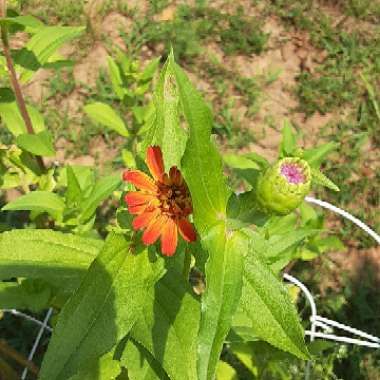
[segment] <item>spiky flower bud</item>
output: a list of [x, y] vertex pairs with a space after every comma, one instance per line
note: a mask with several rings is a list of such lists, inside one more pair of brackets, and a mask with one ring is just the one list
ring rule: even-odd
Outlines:
[[311, 178], [311, 171], [307, 162], [299, 158], [293, 157], [288, 157], [282, 159], [270, 168], [258, 179], [256, 196], [260, 207], [266, 212], [282, 215], [286, 215], [298, 207], [310, 190]]

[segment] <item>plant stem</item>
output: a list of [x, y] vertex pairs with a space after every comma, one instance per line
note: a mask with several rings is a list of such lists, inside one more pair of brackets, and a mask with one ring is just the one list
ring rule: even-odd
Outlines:
[[[3, 45], [3, 49], [10, 78], [11, 83], [13, 88], [17, 104], [20, 112], [25, 124], [28, 134], [34, 134], [32, 123], [29, 113], [28, 113], [25, 101], [20, 85], [18, 81], [10, 49], [7, 29], [7, 25], [1, 25], [1, 40]], [[6, 0], [1, 0], [1, 17], [6, 17]], [[38, 164], [41, 170], [45, 171], [45, 166], [41, 156], [35, 156]]]

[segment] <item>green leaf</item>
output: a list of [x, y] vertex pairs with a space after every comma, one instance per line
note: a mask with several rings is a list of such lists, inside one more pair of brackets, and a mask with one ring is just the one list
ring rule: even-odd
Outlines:
[[251, 152], [244, 154], [244, 157], [256, 162], [260, 167], [261, 169], [265, 169], [270, 166], [270, 164], [268, 160], [262, 156], [254, 152]]
[[41, 280], [25, 279], [20, 284], [15, 282], [0, 282], [0, 309], [28, 309], [34, 312], [37, 312], [47, 308], [52, 295], [51, 289], [47, 283]]
[[328, 188], [334, 191], [339, 192], [340, 190], [338, 186], [318, 169], [314, 168], [311, 169], [312, 177], [312, 182], [316, 183], [317, 184]]
[[82, 193], [80, 185], [73, 169], [70, 165], [66, 167], [67, 179], [67, 187], [65, 195], [66, 199], [66, 202], [69, 207], [74, 205], [80, 201], [82, 197]]
[[132, 252], [133, 248], [124, 236], [111, 234], [108, 238], [101, 252], [91, 265], [80, 286], [65, 305], [61, 312], [41, 368], [39, 380], [63, 380], [69, 378], [89, 362], [94, 360], [110, 350], [113, 346], [127, 334], [140, 314], [145, 301], [147, 292], [152, 286], [158, 272], [162, 273], [161, 261], [157, 261], [155, 264], [149, 261], [147, 250]]
[[[27, 130], [23, 119], [20, 113], [16, 102], [11, 102], [9, 103], [0, 103], [0, 116], [9, 131], [16, 137], [22, 134], [26, 134]], [[37, 133], [41, 132], [45, 130], [44, 120], [42, 116], [37, 109], [27, 104], [27, 109], [31, 120], [34, 132]]]
[[[95, 182], [95, 175], [93, 167], [73, 165], [72, 164], [71, 168], [80, 187], [82, 194], [83, 192], [83, 197], [88, 197], [93, 189]], [[60, 171], [59, 182], [61, 186], [66, 187], [68, 186], [68, 179], [67, 166]]]
[[235, 369], [228, 364], [228, 363], [221, 361], [219, 361], [217, 366], [216, 379], [217, 380], [238, 380], [237, 375]]
[[95, 363], [93, 362], [86, 368], [80, 371], [75, 375], [68, 380], [116, 380], [121, 372], [121, 368], [119, 360], [113, 360], [113, 352], [111, 352], [106, 354], [99, 358]]
[[161, 57], [156, 57], [158, 58], [155, 58], [148, 63], [142, 72], [138, 77], [138, 80], [143, 82], [148, 81], [152, 79], [159, 65]]
[[108, 71], [110, 78], [113, 90], [119, 99], [121, 100], [124, 98], [125, 92], [123, 85], [124, 85], [118, 65], [112, 57], [108, 56], [107, 59], [108, 67]]
[[172, 267], [150, 292], [148, 298], [141, 315], [131, 332], [131, 337], [147, 349], [157, 362], [161, 364], [171, 380], [198, 380], [196, 371], [197, 341], [196, 337], [198, 332], [200, 310], [199, 303], [194, 297], [188, 284], [184, 282], [182, 275]]
[[340, 145], [339, 143], [329, 142], [318, 147], [305, 150], [302, 157], [304, 159], [308, 162], [310, 166], [317, 167], [318, 167], [329, 154], [337, 150], [337, 149]]
[[121, 178], [118, 176], [108, 176], [99, 180], [95, 185], [89, 197], [84, 200], [81, 205], [82, 213], [81, 211], [80, 221], [84, 222], [92, 217], [95, 212], [97, 207], [119, 187], [121, 183]]
[[[48, 62], [50, 57], [62, 46], [67, 42], [79, 36], [85, 29], [84, 27], [74, 27], [50, 26], [49, 27], [45, 27], [38, 31], [28, 42], [18, 58], [18, 63], [22, 64], [23, 67], [31, 67], [35, 66], [37, 61], [39, 66], [42, 66]], [[20, 80], [24, 83], [28, 82], [32, 77], [36, 70], [22, 69]]]
[[256, 197], [254, 191], [250, 191], [238, 195], [234, 194], [231, 195], [228, 202], [227, 214], [228, 218], [227, 223], [228, 228], [233, 230], [242, 228], [253, 224], [262, 226], [268, 220], [269, 216], [265, 213], [261, 212], [257, 206], [257, 202]]
[[158, 363], [146, 349], [138, 343], [133, 340], [134, 339], [129, 339], [124, 349], [122, 356], [120, 360], [121, 365], [128, 369], [128, 376], [129, 380], [170, 380], [166, 374]]
[[46, 191], [32, 191], [32, 192], [25, 194], [5, 205], [2, 209], [3, 211], [18, 210], [26, 210], [40, 212], [46, 212], [56, 219], [59, 219], [61, 216], [65, 207], [64, 200], [57, 194]]
[[216, 365], [220, 355], [224, 340], [230, 327], [232, 316], [235, 311], [241, 288], [241, 255], [245, 250], [240, 248], [235, 255], [228, 253], [235, 252], [235, 247], [241, 243], [233, 232], [227, 240], [224, 222], [226, 218], [227, 199], [229, 194], [225, 183], [222, 168], [222, 160], [210, 138], [211, 131], [213, 124], [211, 112], [199, 93], [192, 85], [182, 70], [174, 63], [174, 71], [181, 102], [190, 133], [182, 163], [183, 172], [191, 194], [194, 212], [194, 222], [202, 240], [206, 240], [205, 246], [209, 253], [209, 260], [206, 266], [206, 291], [202, 300], [202, 313], [199, 334], [199, 341], [197, 371], [199, 380], [211, 379], [215, 376]]
[[187, 137], [186, 132], [180, 127], [179, 110], [179, 98], [174, 69], [174, 62], [171, 54], [162, 70], [154, 95], [154, 100], [156, 112], [156, 116], [155, 121], [147, 133], [144, 140], [144, 150], [148, 147], [157, 145], [161, 147], [165, 166], [167, 173], [172, 166], [181, 167], [181, 159], [185, 150]]
[[117, 132], [122, 136], [127, 137], [129, 133], [123, 121], [119, 115], [107, 104], [99, 102], [95, 102], [87, 105], [84, 107], [84, 111], [91, 119], [100, 124], [108, 128]]
[[292, 131], [292, 127], [289, 121], [286, 119], [284, 122], [284, 126], [282, 130], [282, 139], [280, 149], [280, 156], [283, 157], [291, 156], [297, 147], [297, 143], [296, 136]]
[[28, 33], [36, 33], [37, 31], [46, 26], [38, 19], [30, 15], [26, 15], [24, 16], [20, 16], [4, 18], [3, 17], [2, 21], [10, 24], [16, 24], [25, 27], [25, 31]]
[[224, 156], [223, 154], [223, 159], [226, 164], [232, 168], [237, 169], [251, 169], [260, 170], [261, 168], [259, 164], [243, 155], [229, 154], [225, 154]]
[[244, 264], [244, 283], [241, 300], [241, 306], [245, 311], [251, 322], [251, 327], [257, 336], [263, 340], [282, 350], [289, 352], [302, 359], [310, 358], [305, 345], [303, 331], [297, 313], [285, 288], [259, 256], [250, 248]]
[[228, 193], [223, 174], [222, 161], [220, 156], [215, 146], [210, 140], [211, 131], [213, 124], [211, 112], [199, 93], [192, 85], [186, 75], [179, 66], [175, 64], [175, 77], [177, 81], [178, 89], [180, 98], [188, 125], [190, 133], [182, 163], [183, 173], [191, 194], [194, 212], [194, 219], [198, 232], [201, 233], [217, 223], [220, 220], [225, 219]]
[[319, 230], [307, 228], [299, 228], [280, 235], [274, 235], [269, 238], [266, 242], [267, 246], [267, 250], [264, 252], [262, 252], [268, 261], [269, 262], [276, 259], [280, 255], [287, 250], [293, 246], [300, 243], [306, 238], [320, 231]]
[[198, 364], [198, 379], [213, 380], [217, 364], [222, 350], [223, 344], [231, 326], [233, 316], [238, 306], [242, 288], [243, 266], [243, 255], [247, 252], [248, 244], [248, 238], [239, 232], [226, 232], [223, 223], [218, 226], [213, 228], [204, 240], [204, 245], [209, 253], [209, 258], [206, 264], [206, 290], [202, 298], [202, 311], [199, 335]]
[[68, 283], [70, 283], [70, 278], [77, 278], [82, 275], [96, 256], [103, 245], [103, 241], [79, 237], [71, 234], [66, 234], [49, 230], [39, 230], [27, 229], [25, 230], [14, 230], [0, 234], [0, 278], [24, 277], [35, 278], [65, 278]]
[[55, 155], [55, 151], [54, 149], [52, 136], [50, 132], [45, 130], [36, 134], [22, 134], [16, 137], [16, 144], [21, 148], [26, 151], [39, 156], [45, 156], [50, 157]]

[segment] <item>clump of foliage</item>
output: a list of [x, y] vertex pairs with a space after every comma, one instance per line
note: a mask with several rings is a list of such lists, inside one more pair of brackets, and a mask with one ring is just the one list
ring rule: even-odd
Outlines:
[[[40, 67], [61, 67], [62, 63], [55, 53], [60, 44], [79, 35], [81, 28], [45, 26], [32, 17], [9, 15], [0, 19], [4, 46], [3, 73], [9, 75], [8, 98], [0, 104], [3, 124], [12, 135], [9, 144], [1, 147], [1, 190], [16, 188], [22, 191], [21, 196], [3, 206], [2, 211], [7, 215], [26, 211], [24, 228], [13, 229], [9, 218], [5, 221], [0, 239], [0, 308], [27, 308], [37, 312], [51, 306], [55, 312], [53, 332], [39, 375], [40, 379], [140, 379], [147, 374], [153, 379], [204, 380], [236, 376], [236, 369], [254, 378], [266, 373], [266, 356], [287, 361], [305, 360], [322, 351], [305, 345], [302, 325], [290, 294], [280, 279], [281, 270], [295, 259], [309, 260], [340, 243], [323, 232], [323, 220], [301, 201], [313, 182], [337, 191], [336, 185], [320, 172], [321, 163], [337, 146], [333, 143], [304, 151], [300, 149], [290, 124], [285, 124], [277, 165], [252, 152], [245, 155], [220, 155], [210, 135], [214, 124], [210, 109], [171, 54], [159, 73], [151, 103], [145, 97], [160, 62], [154, 59], [144, 70], [123, 54], [108, 59], [108, 73], [114, 94], [113, 107], [95, 95], [84, 109], [89, 119], [125, 139], [127, 143], [120, 156], [127, 169], [123, 186], [120, 174], [98, 178], [96, 168], [66, 165], [59, 167], [46, 165], [44, 158], [54, 156], [54, 142], [41, 114], [32, 106], [26, 106], [14, 69], [18, 69], [21, 80], [29, 80]], [[97, 224], [100, 205], [111, 196], [117, 205], [116, 218], [101, 230]], [[7, 50], [7, 39], [13, 28], [21, 28], [30, 34], [30, 40], [21, 52]], [[237, 196], [222, 173], [224, 163], [241, 180], [246, 191]], [[145, 176], [147, 164], [154, 179]], [[281, 213], [274, 201], [282, 204]], [[189, 282], [196, 277], [197, 286]], [[177, 228], [183, 239], [177, 239]], [[285, 180], [287, 186], [278, 188]], [[155, 243], [161, 237], [162, 244]]]

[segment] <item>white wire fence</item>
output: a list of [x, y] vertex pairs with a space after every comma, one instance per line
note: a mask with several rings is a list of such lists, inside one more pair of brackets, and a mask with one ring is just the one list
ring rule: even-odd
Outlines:
[[[376, 349], [380, 349], [380, 338], [343, 324], [323, 317], [318, 315], [317, 311], [317, 307], [313, 296], [307, 287], [300, 280], [286, 273], [283, 276], [286, 281], [290, 282], [299, 287], [309, 304], [311, 312], [310, 321], [310, 328], [304, 332], [309, 338], [312, 343], [316, 339], [321, 339], [334, 341], [338, 343], [351, 344]], [[45, 332], [52, 333], [52, 329], [48, 324], [53, 312], [51, 307], [47, 312], [43, 322], [31, 316], [14, 309], [5, 309], [1, 312], [12, 314], [11, 315], [29, 320], [37, 325], [39, 329], [31, 350], [28, 356], [28, 360], [32, 362], [42, 337]], [[305, 201], [331, 211], [349, 220], [368, 234], [380, 245], [380, 236], [363, 222], [346, 211], [339, 208], [325, 201], [306, 196]], [[310, 360], [306, 365], [305, 376], [305, 380], [310, 380], [311, 367], [312, 363]], [[26, 380], [28, 373], [28, 368], [25, 367], [20, 380]], [[337, 335], [336, 330], [342, 331], [353, 336], [345, 336]]]

